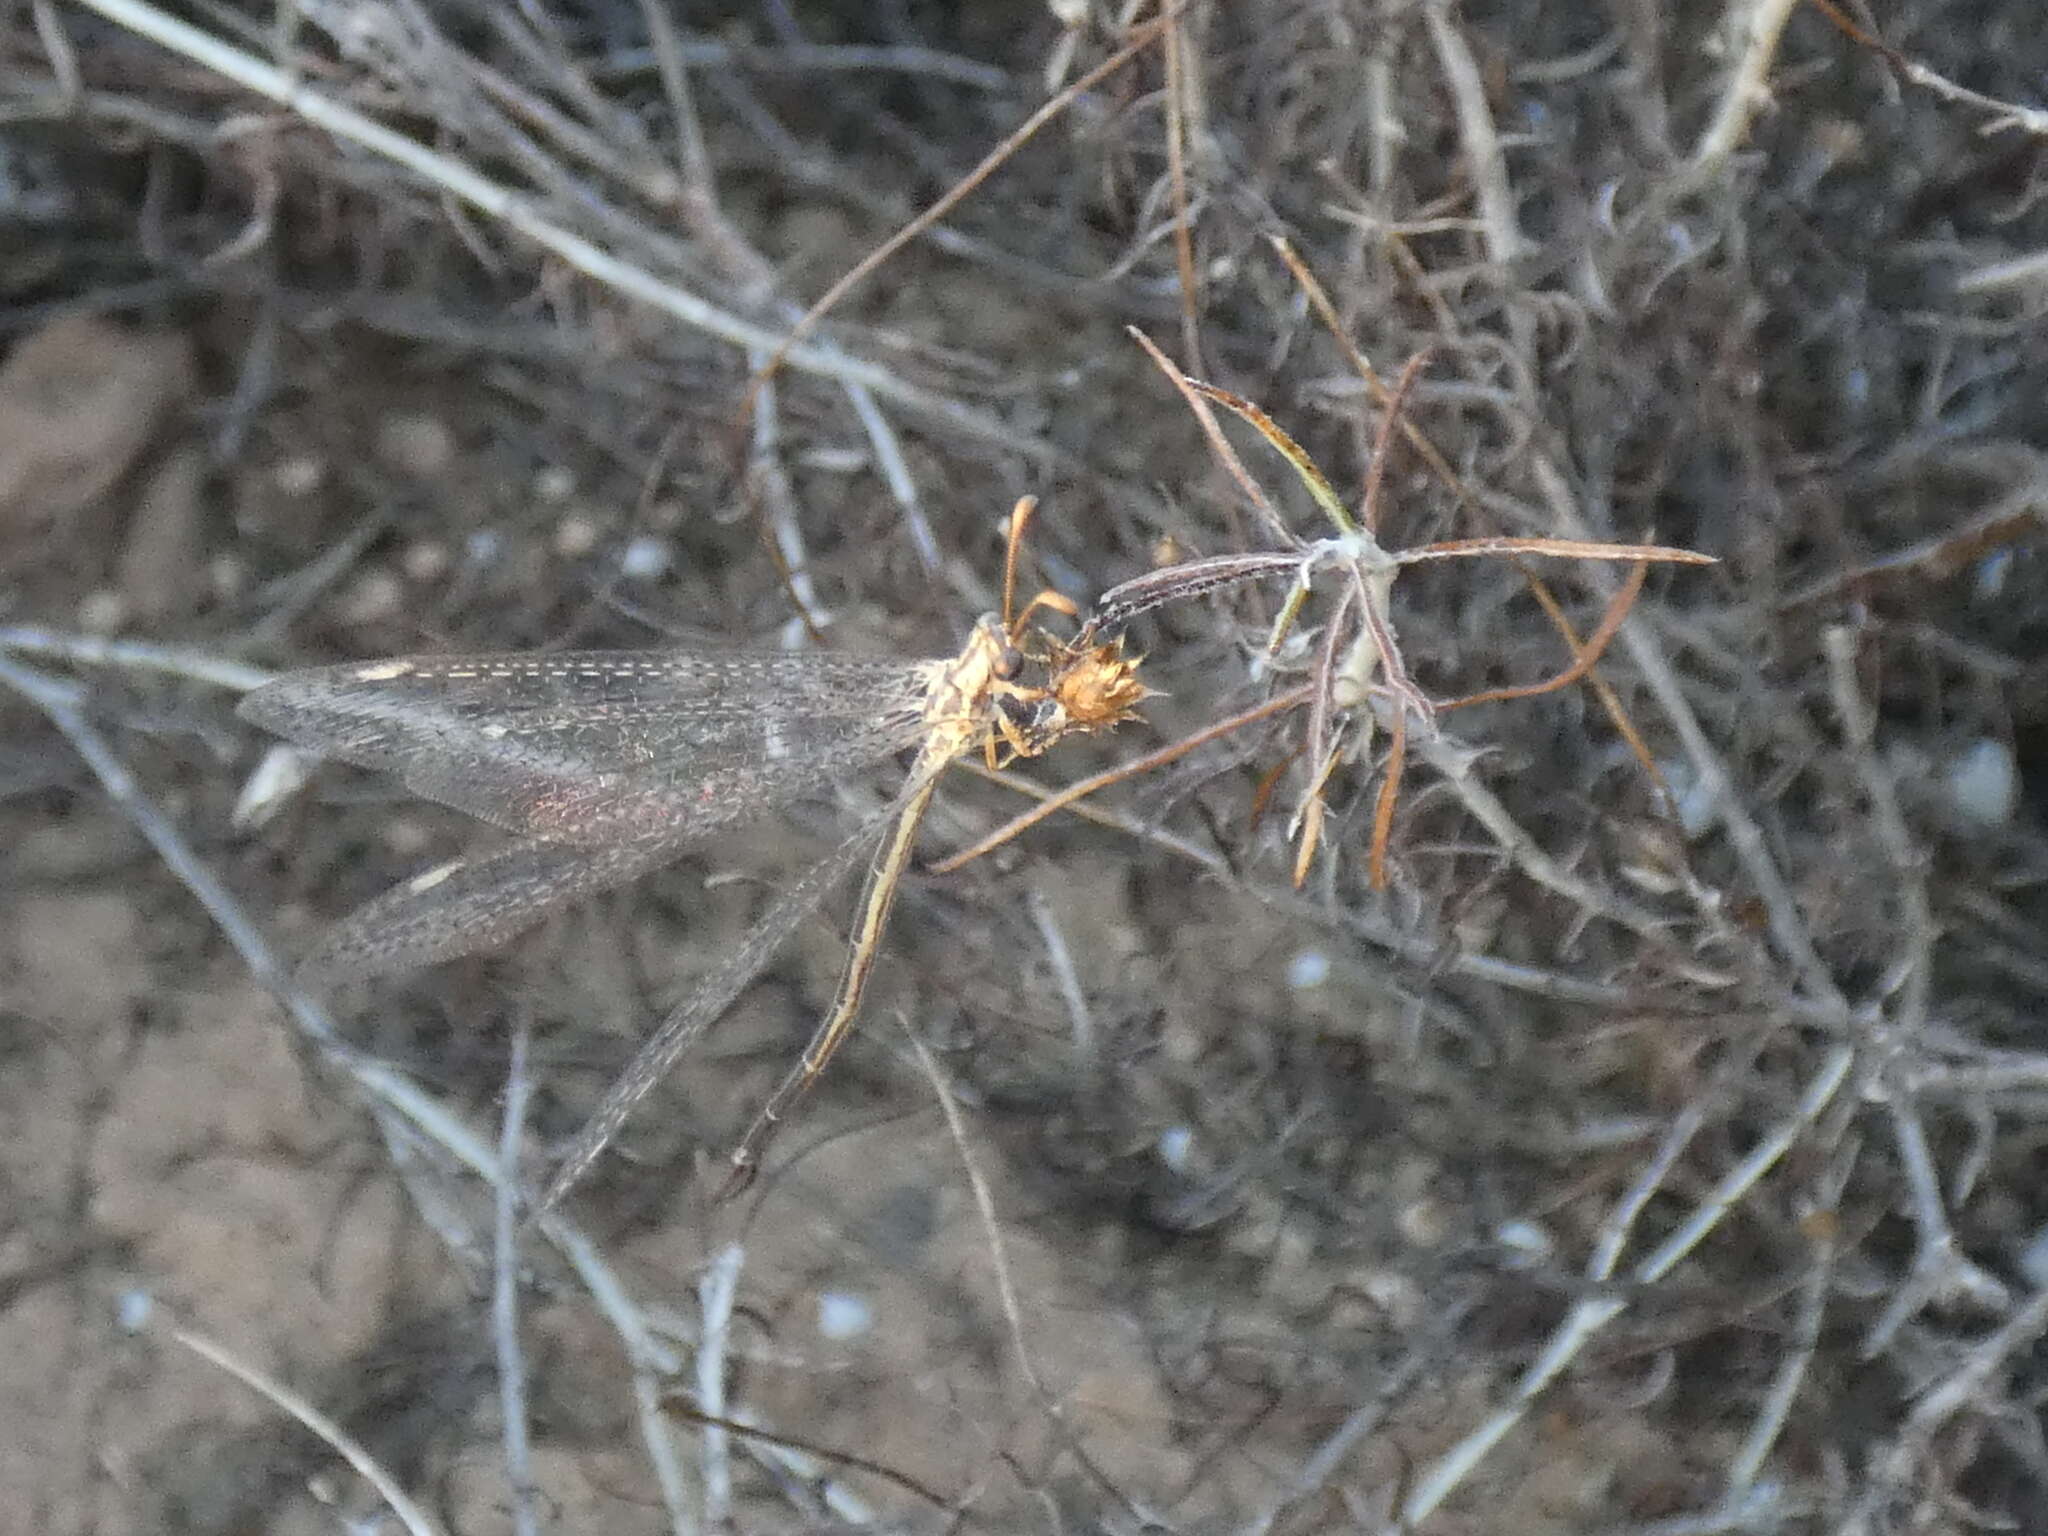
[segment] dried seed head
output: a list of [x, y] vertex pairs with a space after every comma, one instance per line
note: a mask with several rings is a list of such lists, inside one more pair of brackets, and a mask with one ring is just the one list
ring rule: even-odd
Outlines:
[[1141, 659], [1124, 657], [1121, 638], [1114, 643], [1085, 647], [1059, 660], [1050, 679], [1049, 690], [1063, 708], [1070, 730], [1091, 731], [1111, 727], [1134, 716], [1137, 706], [1154, 692], [1143, 684], [1136, 675]]

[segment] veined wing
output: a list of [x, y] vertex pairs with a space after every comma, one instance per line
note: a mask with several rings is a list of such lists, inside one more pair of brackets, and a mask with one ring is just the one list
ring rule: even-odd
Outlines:
[[817, 789], [836, 777], [917, 742], [934, 663], [906, 663], [818, 653], [612, 651], [416, 657], [311, 669], [285, 675], [251, 692], [241, 703], [242, 716], [310, 750], [397, 775], [412, 791], [521, 834], [581, 845], [690, 840]]
[[595, 849], [529, 839], [484, 856], [433, 870], [405, 882], [359, 906], [329, 929], [299, 964], [300, 975], [315, 982], [390, 974], [499, 947], [561, 906], [627, 882], [679, 856], [681, 843], [660, 841]]
[[661, 1082], [702, 1034], [720, 1019], [794, 931], [881, 836], [922, 788], [915, 778], [901, 789], [888, 809], [862, 826], [803, 874], [787, 883], [761, 918], [681, 999], [617, 1078], [559, 1160], [535, 1212], [546, 1212], [563, 1198], [617, 1134], [636, 1106]]

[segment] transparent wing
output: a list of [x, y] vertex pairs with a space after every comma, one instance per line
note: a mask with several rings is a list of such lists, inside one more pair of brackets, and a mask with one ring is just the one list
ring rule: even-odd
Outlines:
[[564, 904], [625, 883], [679, 856], [682, 843], [661, 841], [596, 850], [530, 840], [473, 860], [430, 871], [377, 896], [338, 921], [300, 962], [300, 977], [314, 983], [389, 974], [499, 947]]
[[768, 910], [711, 971], [699, 978], [635, 1055], [562, 1154], [535, 1209], [539, 1214], [554, 1207], [576, 1184], [620, 1130], [634, 1109], [668, 1074], [709, 1027], [718, 1021], [802, 922], [882, 835], [919, 788], [914, 781], [899, 793], [887, 811], [867, 822], [804, 874], [786, 884]]
[[917, 742], [933, 665], [824, 654], [655, 652], [651, 651], [420, 657], [304, 670], [275, 679], [245, 696], [239, 712], [246, 718], [312, 751], [397, 775], [410, 790], [520, 834], [583, 845], [689, 840], [815, 790], [838, 776]]

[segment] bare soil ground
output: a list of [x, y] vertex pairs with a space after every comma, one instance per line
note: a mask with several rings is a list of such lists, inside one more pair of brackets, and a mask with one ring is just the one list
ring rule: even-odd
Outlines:
[[[2048, 31], [2031, 3], [1283, 0], [1146, 5], [197, 4], [173, 10], [220, 51], [57, 0], [0, 10], [0, 1374], [0, 1534], [396, 1530], [347, 1441], [442, 1531], [2048, 1531], [2048, 1194], [2048, 198]], [[1414, 719], [1380, 889], [1371, 876], [1393, 708], [1343, 692], [1326, 734], [1300, 709], [1244, 730], [903, 894], [862, 1028], [739, 1201], [713, 1201], [729, 1149], [832, 995], [851, 893], [825, 903], [508, 1271], [489, 1180], [519, 1038], [525, 1176], [537, 1176], [657, 1018], [896, 777], [853, 780], [486, 956], [309, 996], [283, 962], [357, 901], [501, 836], [372, 776], [326, 766], [237, 814], [267, 747], [233, 709], [263, 670], [403, 652], [687, 643], [948, 655], [1000, 588], [1005, 512], [1038, 495], [1027, 577], [1077, 601], [1159, 566], [1333, 531], [1280, 457], [1226, 421], [1272, 511], [1250, 501], [1129, 326], [1196, 375], [1258, 403], [1308, 450], [1355, 513], [1377, 456], [1384, 546], [1501, 536], [1664, 542], [1717, 556], [1716, 568], [1660, 567], [1587, 681]], [[1145, 615], [1146, 720], [1026, 765], [1039, 784], [1071, 783], [1315, 677], [1358, 633], [1342, 572], [1323, 571], [1277, 656], [1266, 655], [1287, 582], [1233, 588]], [[1600, 623], [1627, 566], [1487, 558], [1405, 571], [1389, 610], [1409, 673], [1438, 702], [1543, 679]], [[742, 418], [750, 374], [806, 305], [1070, 82], [1132, 50], [839, 304]], [[1015, 814], [1019, 792], [956, 772], [923, 836], [930, 863]], [[1382, 378], [1427, 352], [1390, 442]], [[1335, 331], [1272, 243], [1280, 235], [1327, 295]], [[273, 1386], [240, 1382], [185, 1341], [206, 1341]], [[1322, 835], [1295, 880], [1304, 806]]]

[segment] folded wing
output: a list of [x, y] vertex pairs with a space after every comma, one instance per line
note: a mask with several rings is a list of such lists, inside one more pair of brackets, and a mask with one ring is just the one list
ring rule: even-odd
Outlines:
[[646, 652], [518, 653], [411, 658], [310, 669], [283, 675], [244, 697], [242, 716], [313, 752], [396, 774], [412, 791], [517, 833], [587, 847], [653, 841], [681, 844], [817, 790], [833, 779], [915, 743], [923, 733], [922, 713], [932, 665], [810, 653]]
[[565, 904], [630, 881], [680, 855], [680, 844], [656, 842], [596, 850], [540, 841], [524, 841], [491, 854], [428, 871], [368, 901], [337, 922], [299, 963], [300, 978], [315, 984], [389, 974], [497, 948]]

